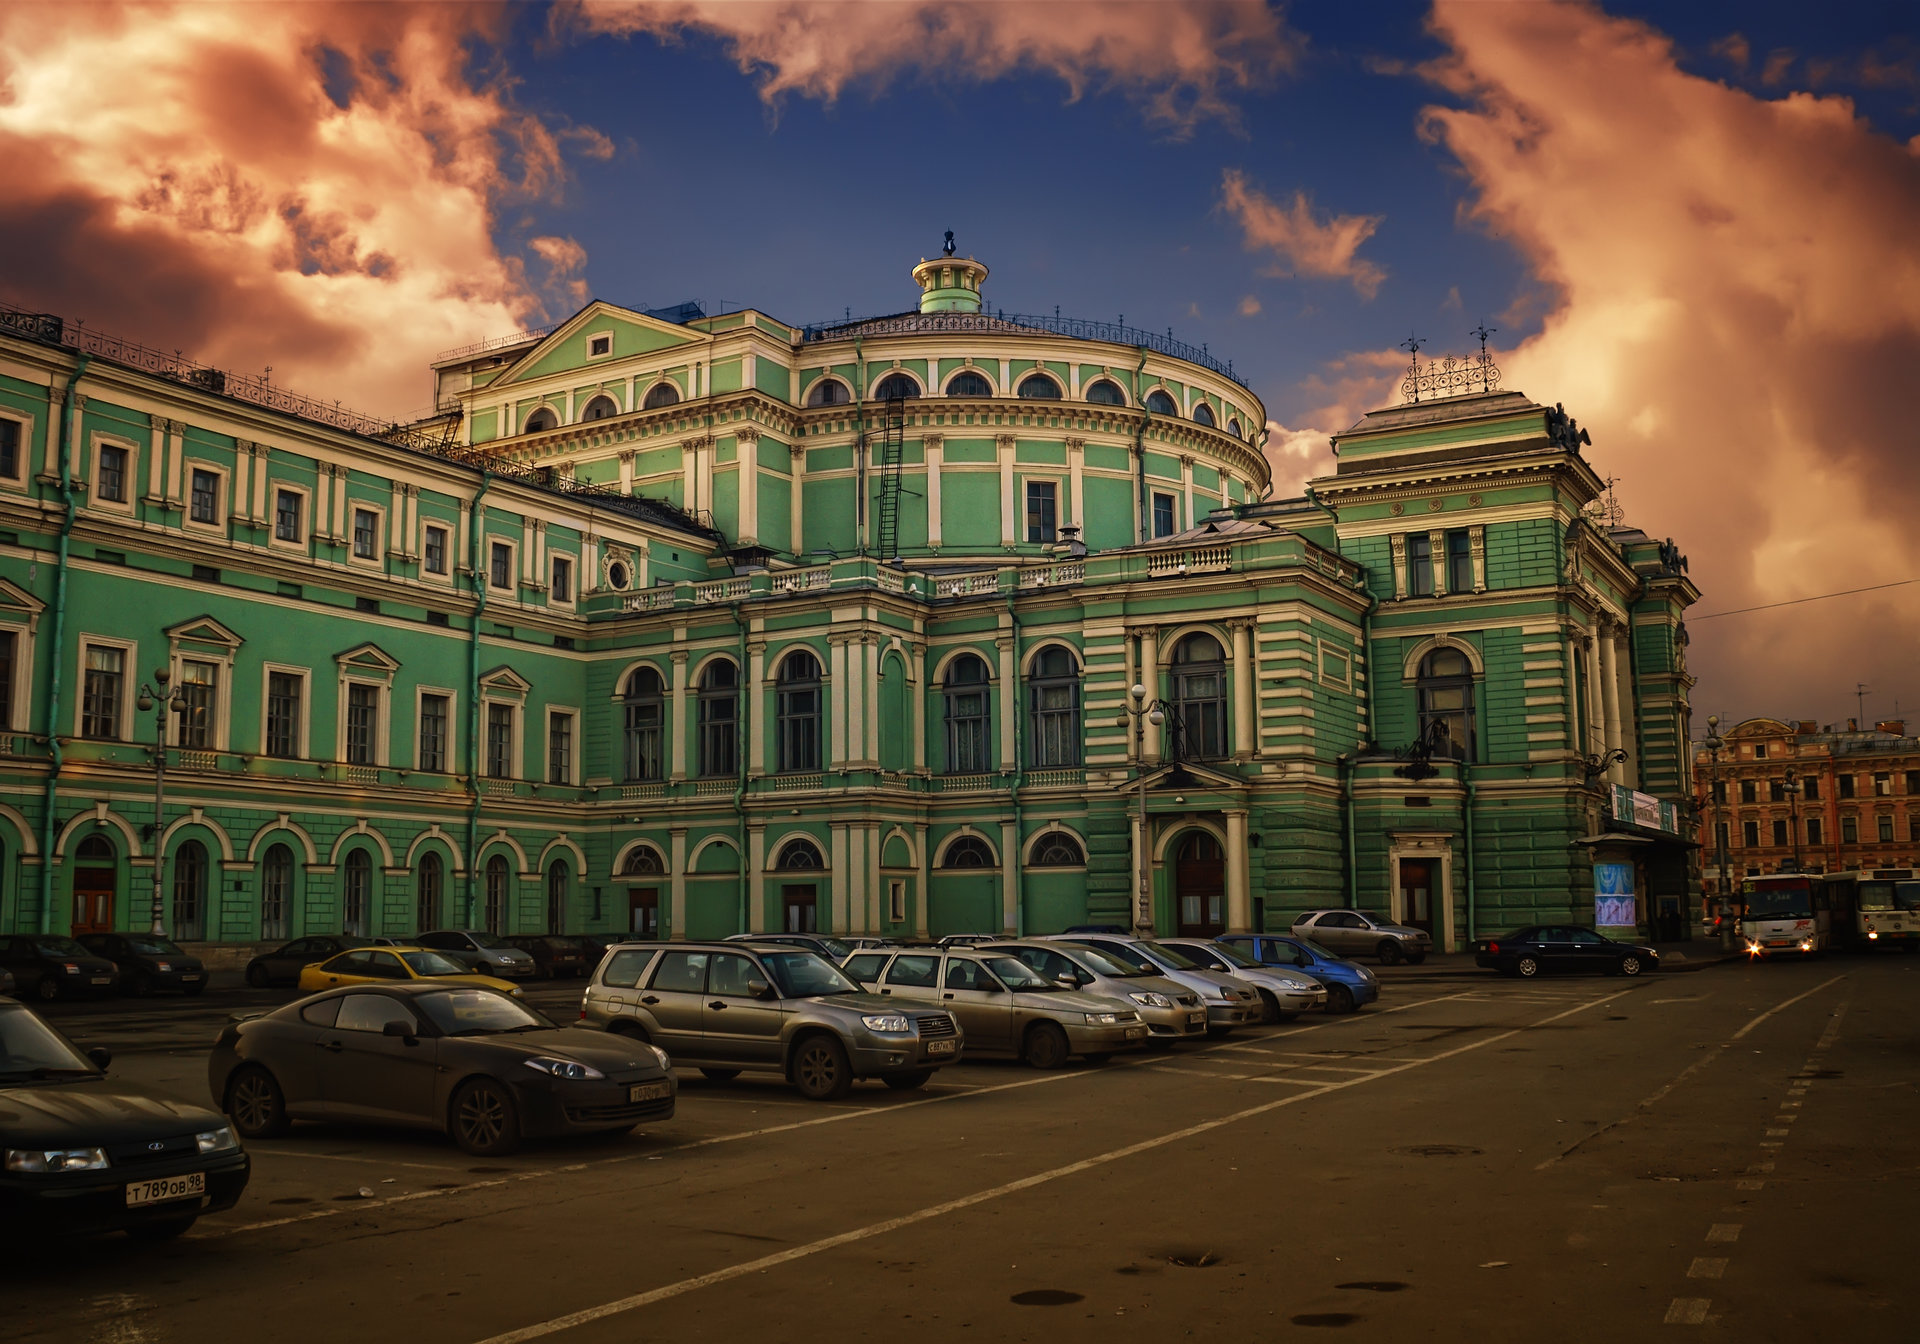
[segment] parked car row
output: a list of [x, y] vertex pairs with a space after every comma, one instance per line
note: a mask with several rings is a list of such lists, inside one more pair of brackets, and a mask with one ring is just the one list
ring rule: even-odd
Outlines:
[[0, 993], [33, 997], [42, 1001], [80, 997], [103, 997], [118, 993], [145, 995], [166, 989], [196, 996], [206, 988], [206, 971], [201, 962], [164, 937], [142, 934], [88, 934], [77, 939], [63, 936], [30, 934], [0, 937]]
[[354, 950], [378, 947], [430, 950], [458, 964], [463, 971], [512, 981], [583, 976], [589, 974], [616, 936], [546, 934], [501, 936], [482, 930], [440, 930], [421, 933], [411, 938], [389, 937], [368, 938], [342, 934], [314, 935], [295, 939], [254, 957], [246, 967], [246, 983], [256, 988], [301, 985], [305, 969]]

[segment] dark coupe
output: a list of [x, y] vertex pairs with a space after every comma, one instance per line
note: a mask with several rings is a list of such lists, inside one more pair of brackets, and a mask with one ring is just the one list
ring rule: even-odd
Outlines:
[[470, 1154], [496, 1156], [513, 1150], [523, 1137], [630, 1130], [641, 1122], [672, 1118], [677, 1089], [666, 1054], [642, 1042], [587, 1029], [563, 1027], [497, 991], [413, 982], [343, 987], [228, 1024], [208, 1059], [210, 1092], [248, 1139], [282, 1136], [294, 1120], [380, 1123], [445, 1131]]
[[1633, 976], [1659, 969], [1658, 953], [1651, 947], [1612, 941], [1589, 929], [1570, 926], [1529, 926], [1498, 938], [1479, 940], [1476, 945], [1476, 965], [1527, 979], [1550, 973], [1600, 973]]
[[250, 1163], [226, 1120], [211, 1110], [106, 1077], [107, 1051], [83, 1052], [24, 1005], [0, 999], [0, 1210], [0, 1236], [123, 1230], [137, 1237], [160, 1240], [184, 1233], [201, 1214], [231, 1208], [247, 1185]]

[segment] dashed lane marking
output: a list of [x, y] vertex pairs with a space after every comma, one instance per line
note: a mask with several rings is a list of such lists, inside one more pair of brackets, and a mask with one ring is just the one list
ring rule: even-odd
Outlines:
[[1721, 1279], [1729, 1262], [1727, 1258], [1705, 1257], [1695, 1257], [1686, 1273], [1689, 1278], [1704, 1279]]
[[1703, 1298], [1674, 1298], [1662, 1322], [1666, 1324], [1699, 1325], [1704, 1323], [1711, 1305], [1711, 1300]]
[[1743, 1225], [1721, 1223], [1712, 1225], [1709, 1229], [1705, 1238], [1708, 1242], [1725, 1243], [1732, 1243], [1738, 1240]]

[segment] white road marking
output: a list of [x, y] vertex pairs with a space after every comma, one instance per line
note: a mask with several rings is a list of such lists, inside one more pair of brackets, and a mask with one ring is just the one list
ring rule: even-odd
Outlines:
[[1764, 1188], [1765, 1181], [1757, 1179], [1738, 1179], [1736, 1183], [1736, 1189], [1744, 1191], [1757, 1191]]
[[1689, 1278], [1710, 1279], [1721, 1279], [1729, 1262], [1726, 1258], [1695, 1257], [1686, 1273]]
[[440, 1164], [396, 1161], [362, 1155], [325, 1153], [289, 1147], [262, 1147], [256, 1141], [248, 1146], [248, 1154], [254, 1158], [265, 1157], [306, 1159], [354, 1163], [366, 1167], [384, 1167], [443, 1172], [466, 1172], [467, 1166], [457, 1164]]
[[1704, 1323], [1711, 1304], [1711, 1299], [1693, 1298], [1674, 1298], [1662, 1322], [1666, 1324], [1700, 1325]]
[[1769, 1128], [1764, 1131], [1768, 1138], [1784, 1138], [1789, 1136], [1792, 1131], [1782, 1128]]
[[1752, 1164], [1747, 1169], [1749, 1173], [1771, 1173], [1775, 1168], [1775, 1163], [1771, 1161]]
[[1741, 1040], [1768, 1018], [1790, 1006], [1846, 978], [1845, 973], [1835, 976], [1798, 995], [1792, 997], [1759, 1014], [1733, 1035], [1732, 1041]]
[[1837, 1041], [1842, 1021], [1850, 1005], [1850, 1001], [1842, 1003], [1834, 1013], [1828, 1026], [1818, 1041], [1815, 1048], [1816, 1053], [1823, 1052], [1833, 1046]]
[[480, 1344], [518, 1344], [612, 1317], [710, 1286], [755, 1274], [855, 1242], [863, 1241], [1168, 1146], [1293, 1105], [1478, 1050], [1613, 1000], [1618, 993], [1581, 1004], [1532, 1023], [1422, 1059], [1407, 1061], [1367, 1078], [1326, 1084], [1319, 1088], [1240, 1110], [1013, 1181], [765, 1256], [490, 1337]]
[[1732, 1243], [1738, 1240], [1743, 1224], [1715, 1224], [1710, 1227], [1705, 1239], [1710, 1242]]

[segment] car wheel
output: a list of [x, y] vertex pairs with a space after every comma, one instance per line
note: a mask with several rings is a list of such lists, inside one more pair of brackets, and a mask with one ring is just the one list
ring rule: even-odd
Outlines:
[[153, 984], [150, 976], [144, 971], [135, 970], [128, 978], [128, 990], [134, 997], [149, 997], [153, 992]]
[[935, 1070], [917, 1070], [915, 1071], [883, 1075], [884, 1084], [893, 1090], [910, 1091], [923, 1087], [933, 1076]]
[[35, 995], [41, 1002], [52, 1002], [60, 997], [60, 989], [59, 982], [50, 974], [41, 976], [35, 987]]
[[1399, 942], [1393, 939], [1384, 939], [1376, 946], [1376, 954], [1380, 962], [1385, 965], [1396, 965], [1402, 960], [1404, 955], [1403, 950]]
[[1515, 972], [1522, 978], [1534, 978], [1541, 972], [1541, 965], [1535, 957], [1529, 955], [1525, 955], [1518, 958], [1515, 964]]
[[717, 1083], [724, 1083], [729, 1082], [738, 1077], [741, 1070], [733, 1068], [714, 1068], [702, 1067], [700, 1071], [708, 1080]]
[[1285, 1019], [1279, 1007], [1277, 999], [1270, 991], [1262, 989], [1258, 991], [1262, 1005], [1261, 1022], [1265, 1025], [1278, 1024]]
[[1338, 984], [1327, 985], [1328, 995], [1324, 1011], [1333, 1014], [1344, 1014], [1354, 1012], [1356, 1005], [1352, 992], [1348, 987]]
[[135, 1224], [125, 1229], [130, 1238], [143, 1241], [161, 1241], [175, 1239], [187, 1232], [195, 1223], [197, 1215]]
[[1629, 955], [1624, 957], [1619, 961], [1617, 969], [1619, 974], [1629, 977], [1639, 976], [1643, 969], [1643, 964], [1637, 956]]
[[264, 1068], [249, 1066], [241, 1070], [230, 1080], [223, 1108], [241, 1137], [248, 1139], [273, 1138], [283, 1135], [291, 1128], [285, 1110], [283, 1094], [276, 1081]]
[[803, 1040], [797, 1048], [792, 1060], [792, 1077], [801, 1094], [811, 1100], [824, 1101], [841, 1099], [850, 1091], [853, 1082], [846, 1052], [837, 1039], [829, 1035], [815, 1034]]
[[519, 1122], [513, 1098], [505, 1085], [491, 1078], [476, 1078], [462, 1085], [453, 1096], [449, 1110], [449, 1131], [456, 1144], [465, 1152], [478, 1156], [499, 1156], [512, 1152], [519, 1144]]
[[263, 989], [270, 986], [270, 977], [265, 966], [254, 962], [248, 966], [245, 977], [247, 985], [256, 989]]
[[1063, 1066], [1070, 1053], [1070, 1045], [1065, 1031], [1053, 1022], [1038, 1022], [1029, 1027], [1024, 1040], [1023, 1057], [1028, 1066], [1042, 1070], [1051, 1070]]

